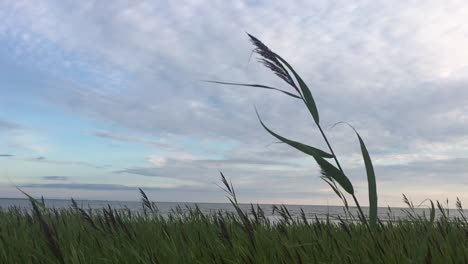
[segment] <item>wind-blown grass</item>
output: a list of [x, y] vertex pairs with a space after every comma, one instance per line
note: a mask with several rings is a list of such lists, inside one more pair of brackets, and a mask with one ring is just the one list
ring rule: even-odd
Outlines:
[[[89, 210], [79, 207], [74, 200], [70, 209], [50, 209], [31, 197], [32, 210], [25, 210], [16, 207], [0, 210], [0, 263], [220, 263], [468, 263], [468, 222], [462, 211], [461, 202], [457, 200], [458, 216], [449, 218], [447, 208], [440, 203], [431, 203], [429, 215], [417, 215], [413, 204], [405, 198], [408, 207], [406, 219], [397, 219], [384, 223], [379, 220], [372, 233], [363, 222], [339, 217], [337, 221], [306, 218], [304, 211], [294, 217], [285, 206], [274, 206], [273, 211], [280, 218], [272, 223], [258, 205], [251, 205], [250, 211], [241, 211], [233, 186], [222, 176], [225, 190], [236, 213], [220, 211], [204, 215], [197, 206], [190, 208], [176, 207], [168, 216], [160, 213], [142, 190], [142, 206], [147, 209], [139, 212], [108, 207], [98, 211]], [[436, 219], [436, 209], [441, 216]]]

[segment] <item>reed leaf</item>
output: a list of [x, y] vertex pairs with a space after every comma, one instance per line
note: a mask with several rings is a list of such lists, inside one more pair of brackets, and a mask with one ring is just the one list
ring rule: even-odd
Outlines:
[[278, 55], [276, 55], [279, 60], [292, 72], [298, 83], [302, 93], [304, 101], [316, 124], [319, 125], [319, 116], [317, 107], [314, 99], [310, 90], [303, 80], [289, 64], [289, 63]]
[[281, 89], [265, 85], [257, 84], [253, 84], [237, 83], [227, 82], [213, 81], [205, 80], [205, 82], [220, 84], [236, 86], [240, 86], [253, 87], [266, 89], [278, 91], [287, 95], [293, 97], [297, 99], [302, 99], [302, 97], [283, 90]]
[[320, 156], [314, 156], [314, 158], [321, 169], [321, 173], [323, 177], [334, 180], [338, 183], [339, 183], [342, 188], [347, 192], [352, 195], [354, 194], [354, 189], [352, 184], [346, 175], [333, 165]]
[[355, 132], [359, 140], [362, 154], [366, 170], [368, 184], [369, 206], [369, 220], [371, 228], [375, 228], [377, 224], [378, 206], [378, 200], [375, 174], [372, 162], [369, 154], [364, 142], [362, 138], [355, 128], [351, 126]]
[[376, 179], [374, 170], [372, 162], [368, 151], [364, 142], [362, 138], [355, 128], [350, 124], [346, 122], [337, 122], [334, 126], [342, 123], [348, 125], [354, 131], [358, 138], [366, 170], [367, 179], [368, 183], [369, 208], [369, 217], [370, 227], [374, 229], [377, 225], [378, 205], [378, 200], [376, 184]]
[[288, 139], [277, 134], [271, 130], [265, 125], [261, 119], [257, 109], [255, 109], [256, 111], [257, 116], [263, 128], [268, 132], [279, 140], [303, 152], [304, 153], [309, 155], [315, 158], [315, 157], [326, 158], [333, 158], [333, 155], [328, 153], [324, 151], [307, 145], [299, 142]]
[[378, 200], [375, 174], [370, 156], [364, 142], [358, 132], [355, 130], [356, 134], [358, 137], [360, 144], [361, 150], [365, 165], [367, 177], [368, 184], [369, 206], [369, 220], [371, 228], [375, 228], [377, 226], [378, 204]]

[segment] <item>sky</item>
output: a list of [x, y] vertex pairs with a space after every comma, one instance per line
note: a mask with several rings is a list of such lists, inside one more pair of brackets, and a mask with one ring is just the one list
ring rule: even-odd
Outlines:
[[296, 100], [276, 92], [246, 87], [225, 86], [204, 82], [208, 80], [265, 84], [291, 90], [270, 71], [257, 62], [246, 32], [255, 36], [288, 61], [308, 84], [317, 103], [322, 125], [362, 204], [367, 205], [367, 181], [358, 141], [352, 130], [345, 126], [332, 127], [336, 122], [346, 121], [354, 125], [365, 141], [375, 167], [380, 206], [400, 206], [403, 192], [416, 203], [427, 198], [454, 201], [458, 196], [463, 201], [468, 199], [468, 8], [465, 1], [293, 1], [209, 1], [195, 0], [173, 1], [44, 1], [0, 0], [0, 197], [24, 197], [15, 186], [33, 195], [55, 198], [138, 200], [140, 186], [154, 201], [199, 202], [228, 202], [220, 186], [220, 170], [234, 184], [240, 202], [335, 205], [340, 203], [328, 185], [319, 178], [319, 169], [312, 158], [277, 141], [262, 128], [255, 114], [256, 106], [265, 124], [281, 135], [326, 150], [326, 146], [307, 109]]

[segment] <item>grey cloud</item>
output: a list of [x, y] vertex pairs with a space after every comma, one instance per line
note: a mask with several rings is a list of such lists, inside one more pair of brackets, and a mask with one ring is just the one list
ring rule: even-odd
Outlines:
[[14, 157], [14, 155], [10, 154], [0, 154], [0, 158], [5, 157], [5, 158], [10, 157]]
[[65, 183], [61, 184], [57, 183], [55, 184], [25, 184], [20, 186], [20, 187], [27, 188], [55, 188], [76, 189], [97, 190], [133, 190], [137, 191], [138, 189], [139, 188], [115, 184], [91, 184], [69, 183]]
[[127, 136], [115, 133], [104, 131], [96, 131], [91, 133], [98, 137], [111, 139], [123, 141], [138, 141], [137, 139]]
[[[77, 106], [83, 111], [137, 130], [143, 130], [149, 133], [167, 132], [185, 134], [191, 133], [206, 137], [223, 135], [236, 140], [250, 141], [254, 138], [269, 138], [256, 128], [258, 124], [248, 103], [258, 103], [264, 105], [262, 113], [268, 117], [279, 117], [283, 129], [306, 121], [303, 109], [296, 115], [298, 110], [291, 104], [282, 104], [281, 108], [273, 106], [281, 100], [279, 96], [260, 91], [199, 83], [190, 80], [193, 75], [203, 76], [208, 74], [214, 78], [240, 80], [247, 78], [255, 79], [274, 80], [274, 76], [260, 70], [258, 66], [250, 65], [247, 72], [240, 57], [247, 57], [251, 48], [244, 35], [224, 35], [211, 26], [200, 21], [192, 21], [203, 26], [201, 32], [192, 33], [190, 41], [181, 41], [189, 36], [182, 34], [188, 25], [183, 23], [169, 32], [167, 38], [158, 38], [158, 48], [140, 47], [137, 41], [150, 44], [152, 37], [161, 34], [144, 34], [142, 21], [161, 22], [154, 10], [146, 10], [150, 3], [133, 6], [121, 1], [116, 7], [94, 6], [98, 10], [111, 12], [110, 21], [104, 25], [109, 33], [121, 30], [136, 38], [127, 38], [125, 34], [117, 34], [118, 41], [127, 45], [113, 46], [91, 30], [96, 23], [102, 23], [96, 10], [85, 10], [91, 18], [76, 35], [64, 40], [66, 45], [73, 40], [77, 49], [89, 49], [114, 62], [131, 61], [132, 68], [153, 65], [146, 57], [165, 57], [162, 61], [170, 71], [186, 77], [178, 81], [172, 73], [163, 71], [164, 78], [150, 79], [139, 88], [133, 87], [126, 98], [116, 94], [88, 91], [77, 94], [70, 90], [66, 96], [80, 102]], [[310, 9], [320, 13], [320, 19], [308, 17], [277, 28], [278, 33], [272, 33], [271, 24], [258, 22], [251, 26], [267, 36], [261, 39], [297, 64], [299, 69], [310, 68], [303, 74], [313, 83], [314, 91], [324, 116], [331, 123], [342, 119], [360, 123], [375, 134], [392, 133], [389, 144], [404, 143], [398, 139], [413, 140], [416, 136], [430, 138], [444, 136], [446, 131], [442, 128], [426, 130], [424, 134], [418, 132], [428, 127], [432, 116], [443, 110], [446, 102], [459, 98], [458, 108], [464, 105], [466, 96], [459, 97], [459, 91], [445, 91], [440, 88], [452, 83], [439, 83], [419, 78], [422, 73], [417, 60], [411, 55], [415, 50], [411, 33], [401, 29], [398, 12], [386, 12], [374, 5], [365, 3], [350, 10], [350, 5], [342, 5], [338, 2], [329, 3], [328, 8], [312, 3]], [[265, 19], [272, 23], [276, 8], [292, 10], [278, 2], [264, 10]], [[227, 60], [224, 65], [229, 62], [229, 73], [221, 73], [208, 63], [219, 61], [218, 56]], [[64, 17], [63, 34], [68, 37], [68, 28], [82, 20], [77, 17]], [[202, 32], [212, 32], [219, 38], [220, 42], [203, 44]], [[185, 11], [188, 15], [208, 11], [209, 7], [189, 6]], [[95, 40], [97, 47], [92, 49], [78, 39], [81, 34]], [[253, 10], [248, 6], [232, 8], [238, 13], [253, 15]], [[273, 37], [285, 31], [292, 31], [292, 40]], [[300, 36], [299, 28], [313, 28], [311, 36]], [[378, 30], [387, 26], [393, 23], [388, 35], [381, 35]], [[391, 10], [401, 8], [413, 12], [415, 7], [396, 6], [388, 6]], [[360, 12], [369, 12], [367, 19], [375, 23], [364, 23]], [[59, 19], [62, 15], [58, 13], [51, 13], [50, 20]], [[182, 62], [173, 49], [186, 54]], [[304, 135], [305, 128], [296, 128], [295, 134]], [[198, 102], [199, 106], [190, 109], [190, 101]], [[294, 54], [287, 47], [291, 45], [298, 47]], [[194, 46], [197, 54], [205, 54], [209, 58], [193, 55]], [[380, 40], [381, 46], [373, 46], [375, 38]], [[395, 70], [400, 64], [405, 65], [406, 70]], [[159, 88], [153, 89], [151, 80], [159, 84]], [[238, 25], [244, 25], [244, 20], [233, 20]], [[203, 16], [209, 21], [220, 17]], [[167, 12], [180, 12], [168, 6]], [[268, 104], [255, 97], [260, 97], [273, 103]], [[446, 100], [439, 100], [445, 93], [449, 93]], [[409, 30], [416, 30], [416, 25], [410, 24]], [[207, 69], [206, 73], [197, 73], [198, 69]], [[221, 13], [232, 9], [220, 7]], [[301, 46], [312, 46], [310, 52]], [[303, 58], [315, 58], [306, 63]], [[185, 65], [204, 65], [201, 67], [190, 67]], [[130, 51], [139, 49], [136, 56]], [[360, 100], [359, 104], [353, 103], [353, 99]], [[459, 131], [456, 136], [461, 136], [464, 131]], [[153, 30], [157, 32], [161, 29], [156, 26]], [[236, 56], [228, 54], [228, 50], [233, 52]], [[434, 107], [434, 102], [438, 102], [440, 106]], [[357, 34], [342, 34], [347, 31]], [[220, 104], [224, 105], [223, 109], [217, 108]], [[393, 52], [392, 56], [388, 55], [388, 50]], [[64, 36], [53, 34], [60, 39]], [[129, 58], [123, 54], [133, 54]], [[54, 8], [46, 9], [53, 12]], [[400, 46], [394, 45], [395, 40]]]
[[[25, 184], [18, 186], [24, 188], [51, 188], [72, 189], [95, 190], [111, 191], [115, 190], [116, 191], [125, 191], [129, 190], [138, 192], [139, 187], [135, 187], [119, 184], [100, 184], [78, 183], [49, 183], [45, 184]], [[194, 192], [200, 192], [207, 191], [206, 187], [205, 189], [183, 187], [171, 188], [165, 188], [141, 186], [142, 190], [155, 191], [172, 191], [176, 190], [180, 191], [184, 190]], [[214, 188], [210, 188], [213, 190], [216, 190]]]
[[217, 164], [223, 164], [242, 165], [282, 165], [291, 166], [295, 165], [293, 163], [276, 161], [272, 160], [264, 159], [256, 159], [236, 158], [232, 158], [234, 159], [230, 159], [218, 160], [214, 159], [198, 160], [198, 162], [203, 163], [216, 165]]
[[[43, 43], [56, 43], [66, 50], [87, 55], [78, 67], [96, 82], [87, 84], [73, 78], [71, 72], [64, 79], [48, 72], [50, 85], [43, 99], [86, 117], [151, 136], [165, 137], [171, 134], [205, 140], [227, 140], [237, 143], [236, 147], [224, 153], [225, 160], [171, 161], [164, 167], [138, 167], [121, 170], [141, 175], [189, 178], [206, 182], [212, 180], [217, 169], [225, 170], [239, 181], [258, 186], [265, 183], [302, 189], [308, 184], [317, 185], [317, 181], [307, 182], [304, 175], [315, 175], [314, 164], [308, 168], [291, 166], [303, 155], [283, 145], [265, 146], [275, 140], [260, 127], [253, 110], [255, 104], [268, 127], [283, 135], [327, 150], [307, 111], [296, 101], [268, 91], [208, 84], [196, 80], [206, 79], [270, 84], [287, 89], [274, 75], [252, 61], [248, 63], [251, 47], [243, 31], [248, 30], [289, 61], [304, 78], [311, 88], [318, 105], [322, 124], [326, 126], [344, 120], [356, 125], [373, 157], [404, 152], [417, 154], [416, 144], [444, 143], [453, 144], [467, 134], [468, 77], [467, 68], [468, 54], [462, 52], [468, 41], [465, 33], [468, 29], [463, 12], [453, 12], [465, 8], [463, 4], [447, 3], [441, 9], [439, 1], [427, 1], [425, 5], [396, 3], [392, 1], [350, 3], [346, 1], [308, 1], [295, 5], [280, 1], [255, 5], [243, 2], [215, 3], [208, 5], [195, 5], [187, 2], [183, 9], [168, 4], [157, 8], [148, 0], [135, 5], [119, 0], [114, 6], [90, 1], [89, 5], [40, 3], [40, 8], [26, 4], [14, 12], [3, 11], [3, 20], [14, 19], [6, 13], [13, 13], [20, 22], [19, 32], [31, 32], [41, 37]], [[464, 166], [461, 162], [442, 165], [440, 170], [433, 167], [438, 161], [428, 163], [379, 167], [383, 178], [402, 182], [409, 176], [422, 180], [428, 172], [441, 174], [461, 172]], [[326, 129], [338, 154], [344, 158], [359, 153], [359, 147], [352, 132], [345, 128]], [[96, 136], [134, 142], [140, 139], [109, 132], [98, 132]], [[58, 55], [47, 69], [63, 65]], [[273, 163], [284, 167], [264, 169]], [[80, 12], [62, 12], [72, 7]], [[358, 174], [350, 171], [352, 177], [358, 180]], [[296, 175], [298, 183], [289, 183]], [[435, 170], [423, 170], [421, 166], [426, 166]]]
[[155, 147], [172, 150], [175, 147], [172, 147], [167, 144], [153, 140], [132, 136], [124, 135], [119, 133], [115, 133], [107, 131], [93, 131], [95, 132], [90, 132], [97, 137], [114, 140], [120, 141], [131, 142], [141, 143], [149, 145]]
[[22, 126], [16, 123], [3, 120], [0, 120], [0, 132], [7, 131], [17, 130], [22, 128]]
[[106, 165], [98, 165], [93, 163], [78, 161], [55, 160], [49, 159], [43, 156], [39, 156], [34, 158], [24, 159], [26, 161], [39, 162], [52, 164], [59, 165], [75, 165], [88, 167], [92, 168], [101, 169], [110, 167], [112, 166]]
[[[421, 161], [413, 162], [406, 164], [391, 165], [376, 167], [380, 171], [384, 172], [380, 179], [384, 181], [398, 181], [403, 183], [406, 182], [414, 182], [412, 183], [420, 182], [436, 184], [444, 183], [461, 184], [465, 185], [468, 184], [466, 180], [468, 176], [468, 158], [453, 158], [455, 159]], [[395, 175], [404, 175], [404, 177], [395, 177]]]
[[68, 180], [69, 177], [65, 176], [44, 176], [43, 179], [46, 180], [62, 181], [64, 181]]
[[[152, 201], [190, 202], [229, 202], [224, 193], [221, 189], [214, 185], [201, 188], [191, 188], [183, 187], [171, 188], [143, 187], [142, 188]], [[276, 197], [279, 201], [283, 198], [296, 199], [301, 199], [312, 196], [326, 199], [330, 195], [326, 193], [310, 191], [306, 192], [294, 191], [296, 192], [278, 192], [263, 188], [243, 188], [236, 191], [238, 198], [241, 203], [249, 203], [255, 201], [272, 201], [269, 199]], [[99, 191], [103, 192], [110, 191], [110, 192], [117, 191], [134, 193], [136, 194], [133, 198], [138, 197], [139, 192], [137, 187], [132, 187], [124, 185], [114, 184], [87, 184], [72, 183], [68, 184], [27, 184], [19, 186], [21, 188], [31, 188], [36, 190], [36, 192], [46, 189], [55, 189], [57, 190], [64, 189], [69, 191], [74, 190], [81, 192], [88, 191]]]
[[[261, 162], [253, 160], [249, 161], [243, 160], [222, 161], [202, 160], [168, 160], [164, 166], [133, 167], [115, 171], [115, 173], [120, 174], [124, 173], [152, 177], [160, 177], [173, 178], [197, 182], [206, 188], [220, 184], [219, 170], [223, 172], [234, 184], [240, 192], [249, 193], [257, 191], [261, 193], [292, 193], [296, 192], [300, 193], [315, 192], [321, 187], [325, 187], [319, 178], [319, 171], [312, 159], [308, 166], [296, 165], [285, 162], [276, 164], [272, 162]], [[313, 189], [308, 186], [315, 186]]]
[[[252, 172], [263, 166], [266, 169], [274, 170], [278, 168], [283, 168], [279, 170], [284, 170], [298, 168], [301, 170], [305, 168], [290, 160], [285, 161], [283, 160], [267, 159], [252, 155], [247, 158], [234, 157], [236, 158], [215, 159], [168, 159], [164, 165], [156, 167], [139, 167], [129, 168], [117, 171], [115, 173], [130, 173], [147, 176], [181, 175], [185, 174], [188, 176], [177, 176], [181, 178], [197, 178], [196, 174], [205, 171], [205, 173], [211, 173], [215, 172], [219, 169], [225, 168], [231, 170], [239, 169], [241, 174], [243, 170], [252, 170]], [[181, 174], [171, 170], [180, 170], [178, 169], [186, 170], [188, 171]], [[188, 173], [189, 168], [193, 168], [192, 173]]]

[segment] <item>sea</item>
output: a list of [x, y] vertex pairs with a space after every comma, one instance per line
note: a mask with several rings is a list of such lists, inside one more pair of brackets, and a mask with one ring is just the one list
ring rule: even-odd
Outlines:
[[[332, 221], [336, 221], [340, 218], [347, 218], [343, 206], [311, 205], [289, 205], [284, 205], [288, 210], [292, 217], [299, 217], [302, 209], [308, 219], [312, 220], [316, 219], [323, 220], [328, 219]], [[219, 211], [228, 212], [235, 212], [234, 206], [228, 203], [204, 203], [182, 202], [156, 202], [159, 213], [164, 216], [169, 215], [173, 209], [179, 207], [183, 210], [187, 210], [196, 206], [205, 214], [213, 214]], [[110, 206], [115, 209], [121, 209], [130, 210], [133, 212], [143, 212], [142, 201], [114, 201], [92, 200], [76, 200], [78, 206], [85, 209], [98, 210]], [[378, 208], [378, 218], [382, 221], [386, 221], [400, 219], [407, 219], [409, 212], [421, 216], [425, 215], [429, 218], [430, 212], [429, 207], [420, 206], [412, 211], [408, 208]], [[5, 198], [0, 198], [0, 210], [4, 210], [10, 207], [18, 207], [27, 210], [33, 209], [28, 199]], [[72, 204], [71, 200], [53, 199], [45, 199], [44, 201], [47, 207], [51, 208], [62, 209], [70, 208]], [[277, 211], [273, 210], [274, 204], [259, 204], [260, 208], [264, 211], [266, 217], [274, 221], [281, 218]], [[459, 210], [451, 208], [446, 213], [448, 217], [452, 218], [461, 216]], [[240, 208], [247, 213], [251, 211], [251, 204], [239, 204]], [[350, 212], [356, 217], [358, 212], [357, 207], [350, 207]], [[436, 217], [442, 216], [441, 212], [436, 206]], [[367, 207], [361, 207], [365, 214], [369, 211]], [[463, 210], [462, 213], [468, 216], [468, 210]], [[257, 204], [253, 204], [254, 208], [257, 208]]]

